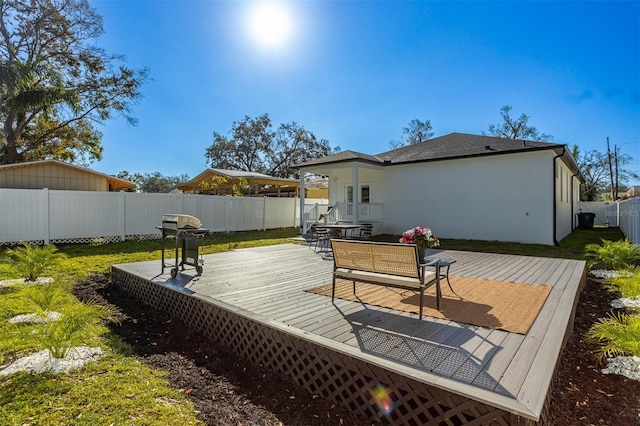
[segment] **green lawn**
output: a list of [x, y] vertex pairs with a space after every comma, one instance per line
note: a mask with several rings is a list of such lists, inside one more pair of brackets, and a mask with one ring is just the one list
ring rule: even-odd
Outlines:
[[[564, 239], [560, 241], [558, 246], [550, 246], [535, 244], [524, 244], [494, 241], [486, 241], [455, 239], [440, 239], [441, 244], [440, 248], [444, 249], [507, 254], [575, 259], [583, 259], [585, 245], [592, 243], [601, 243], [601, 239], [616, 241], [625, 237], [618, 228], [595, 227], [591, 230], [587, 230], [577, 229]], [[380, 241], [397, 242], [400, 236], [382, 235], [375, 238]]]
[[[179, 391], [171, 388], [161, 372], [151, 370], [140, 362], [123, 343], [111, 334], [106, 326], [98, 324], [86, 338], [88, 344], [101, 346], [107, 353], [100, 360], [73, 372], [55, 375], [50, 374], [32, 375], [20, 373], [0, 378], [0, 418], [7, 424], [125, 424], [132, 425], [201, 424], [194, 416], [192, 403]], [[56, 283], [68, 292], [72, 282], [83, 279], [95, 272], [108, 275], [112, 264], [155, 260], [161, 258], [161, 242], [157, 240], [144, 241], [129, 241], [103, 245], [73, 244], [59, 246], [59, 260], [46, 275], [53, 277]], [[577, 230], [555, 247], [538, 245], [464, 240], [441, 239], [441, 247], [447, 249], [580, 259], [584, 253], [584, 246], [589, 243], [599, 243], [601, 239], [616, 240], [624, 237], [617, 228], [596, 228], [592, 230]], [[24, 356], [43, 349], [43, 343], [33, 338], [33, 330], [39, 325], [9, 324], [7, 319], [19, 314], [33, 312], [33, 306], [22, 289], [0, 289], [0, 365], [15, 357]], [[206, 254], [244, 248], [293, 242], [291, 238], [299, 235], [297, 227], [259, 232], [242, 232], [212, 235], [201, 240], [201, 247]], [[15, 271], [7, 264], [0, 263], [0, 279], [18, 278]], [[74, 305], [81, 303], [69, 294], [61, 302], [65, 308], [73, 309]], [[382, 241], [398, 241], [399, 236], [383, 235], [375, 238]]]

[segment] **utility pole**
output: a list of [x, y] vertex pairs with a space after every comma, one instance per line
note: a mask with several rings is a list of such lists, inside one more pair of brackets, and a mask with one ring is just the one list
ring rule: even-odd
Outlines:
[[615, 194], [614, 201], [619, 199], [619, 195], [618, 193], [619, 189], [619, 183], [618, 162], [618, 150], [617, 145], [614, 145], [615, 166]]
[[611, 154], [609, 143], [609, 137], [607, 137], [607, 151], [609, 166], [610, 177], [611, 187], [611, 195], [614, 199], [615, 201], [614, 189], [614, 185], [613, 172]]

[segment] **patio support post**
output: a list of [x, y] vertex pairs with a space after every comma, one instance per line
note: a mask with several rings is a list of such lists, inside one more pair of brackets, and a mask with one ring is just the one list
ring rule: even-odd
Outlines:
[[360, 190], [359, 191], [358, 172], [358, 167], [356, 163], [352, 168], [353, 193], [353, 205], [352, 203], [353, 210], [352, 223], [357, 224], [359, 220], [358, 218], [359, 204], [359, 199], [358, 201]]
[[300, 210], [300, 233], [302, 234], [306, 231], [305, 208], [304, 210], [305, 200], [305, 172], [302, 170], [300, 170], [300, 178], [299, 176], [300, 182], [299, 190]]

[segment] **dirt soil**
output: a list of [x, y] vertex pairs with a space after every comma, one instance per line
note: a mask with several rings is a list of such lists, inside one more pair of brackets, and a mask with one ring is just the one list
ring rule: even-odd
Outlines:
[[[352, 414], [341, 406], [306, 391], [286, 376], [240, 359], [224, 346], [186, 328], [180, 321], [135, 300], [101, 276], [96, 274], [86, 281], [75, 284], [74, 292], [82, 301], [96, 296], [121, 310], [121, 324], [111, 326], [112, 330], [131, 346], [134, 352], [152, 367], [167, 372], [172, 386], [184, 393], [193, 401], [197, 416], [208, 425], [248, 426], [253, 425], [351, 425], [355, 426], [376, 424], [369, 420]], [[596, 320], [613, 311], [609, 306], [612, 296], [603, 289], [599, 280], [589, 279], [579, 301], [574, 329], [563, 354], [559, 370], [554, 381], [550, 409], [551, 425], [640, 425], [640, 381], [631, 380], [619, 375], [607, 375], [600, 373], [605, 364], [596, 362], [593, 353], [595, 347], [585, 342], [582, 336]]]

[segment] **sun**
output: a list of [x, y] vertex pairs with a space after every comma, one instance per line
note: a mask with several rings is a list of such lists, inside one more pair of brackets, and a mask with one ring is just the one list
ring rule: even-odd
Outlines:
[[252, 38], [261, 45], [270, 48], [278, 47], [284, 44], [290, 37], [293, 27], [292, 18], [288, 10], [281, 3], [261, 2], [254, 6], [251, 12], [249, 22], [249, 27]]

